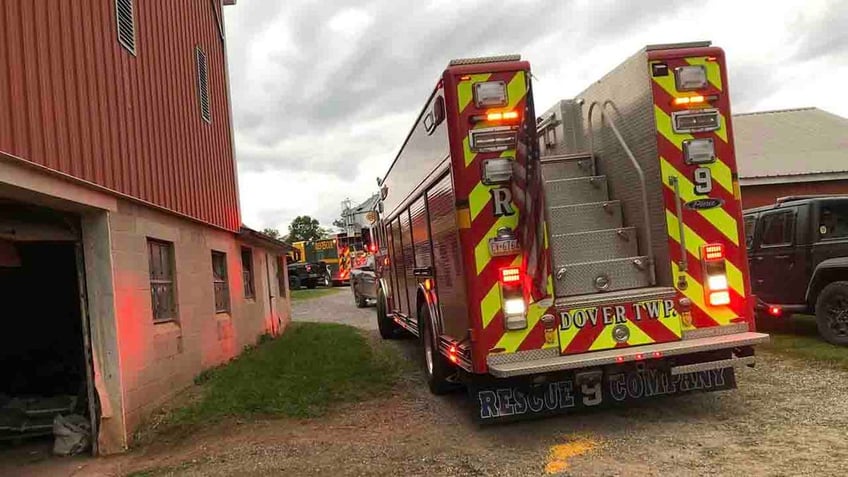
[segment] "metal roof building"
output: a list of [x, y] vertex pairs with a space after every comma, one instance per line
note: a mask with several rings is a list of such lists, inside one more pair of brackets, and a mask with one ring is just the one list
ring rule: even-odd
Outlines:
[[817, 108], [806, 108], [750, 113], [734, 115], [735, 145], [744, 207], [749, 208], [771, 203], [778, 197], [790, 195], [848, 193], [848, 119]]

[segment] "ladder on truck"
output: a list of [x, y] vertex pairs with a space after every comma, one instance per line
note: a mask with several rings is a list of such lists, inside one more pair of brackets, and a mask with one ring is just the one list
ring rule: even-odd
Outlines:
[[[652, 249], [653, 240], [648, 213], [649, 208], [646, 182], [644, 172], [625, 141], [608, 111], [615, 108], [611, 101], [602, 104], [595, 101], [588, 107], [588, 149], [565, 154], [549, 153], [543, 145], [540, 160], [547, 211], [549, 243], [553, 268], [556, 306], [570, 308], [622, 301], [637, 301], [673, 297], [676, 291], [671, 287], [656, 286], [655, 258]], [[630, 209], [642, 211], [642, 233], [624, 217], [622, 201], [611, 196], [606, 175], [599, 173], [598, 161], [604, 161], [595, 152], [593, 120], [599, 114], [601, 125], [610, 129], [618, 145], [627, 156], [629, 164], [640, 188], [641, 203]], [[555, 114], [543, 119], [538, 124], [539, 136], [544, 139], [546, 146], [554, 147], [556, 140], [548, 143], [548, 129], [560, 124]], [[573, 127], [564, 127], [565, 132], [575, 137], [583, 132]], [[640, 235], [647, 240], [640, 244]], [[584, 141], [576, 140], [577, 145]]]

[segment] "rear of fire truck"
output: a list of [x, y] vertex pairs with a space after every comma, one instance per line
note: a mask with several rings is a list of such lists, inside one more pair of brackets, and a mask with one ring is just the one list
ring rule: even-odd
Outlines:
[[[445, 392], [453, 382], [464, 382], [478, 406], [477, 418], [487, 422], [680, 393], [735, 388], [735, 368], [754, 364], [753, 345], [766, 341], [769, 336], [755, 332], [734, 151], [724, 52], [706, 43], [647, 46], [572, 100], [561, 101], [536, 119], [528, 63], [512, 56], [451, 61], [436, 89], [444, 94], [449, 152], [450, 194], [432, 195], [452, 197], [461, 263], [438, 258], [457, 243], [454, 235], [436, 233], [446, 227], [443, 206], [404, 211], [387, 231], [383, 300], [377, 300], [381, 334], [388, 319], [422, 338], [427, 381], [434, 392]], [[386, 177], [391, 224], [398, 208], [416, 201], [417, 190], [394, 198], [403, 183], [390, 172]], [[393, 293], [410, 301], [405, 312], [391, 297], [393, 277], [405, 279], [413, 293]], [[445, 157], [413, 133], [415, 159]], [[441, 174], [422, 170], [421, 177], [404, 177], [409, 183], [421, 183], [426, 199], [440, 189], [426, 181]], [[412, 215], [411, 247], [404, 233], [407, 214]], [[416, 216], [430, 217], [430, 228], [416, 228]]]
[[[692, 391], [708, 391], [735, 388], [735, 368], [754, 364], [753, 345], [769, 340], [767, 335], [755, 332], [747, 266], [724, 52], [703, 42], [646, 47], [572, 100], [561, 101], [537, 119], [538, 159], [531, 147], [527, 166], [514, 167], [511, 183], [516, 210], [525, 216], [511, 224], [521, 237], [522, 255], [509, 266], [499, 268], [495, 300], [490, 288], [480, 303], [483, 323], [471, 348], [473, 372], [480, 373], [469, 381], [483, 420], [549, 412]], [[544, 254], [536, 257], [533, 215], [541, 211]], [[490, 226], [488, 256], [498, 255], [501, 249], [497, 224]], [[539, 281], [541, 270], [549, 270], [548, 281]], [[546, 291], [551, 297], [537, 300]], [[512, 304], [511, 297], [524, 299]]]

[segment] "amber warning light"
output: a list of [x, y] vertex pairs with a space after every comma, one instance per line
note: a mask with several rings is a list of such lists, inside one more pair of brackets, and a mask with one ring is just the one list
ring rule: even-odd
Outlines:
[[498, 122], [507, 123], [516, 122], [519, 118], [519, 113], [516, 111], [506, 111], [504, 112], [489, 112], [485, 114], [473, 115], [469, 118], [471, 123], [488, 122]]

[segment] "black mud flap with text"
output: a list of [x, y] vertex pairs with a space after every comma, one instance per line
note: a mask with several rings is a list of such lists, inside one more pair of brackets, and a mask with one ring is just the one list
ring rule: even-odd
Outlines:
[[546, 381], [538, 384], [538, 376], [506, 379], [484, 379], [468, 384], [475, 420], [482, 424], [517, 420], [569, 412], [583, 408], [600, 407], [653, 398], [699, 391], [706, 392], [733, 389], [737, 387], [733, 367], [673, 375], [666, 369], [638, 369], [633, 368], [625, 371], [618, 370], [603, 374], [598, 370], [596, 379], [585, 379], [585, 373], [564, 372], [545, 374]]

